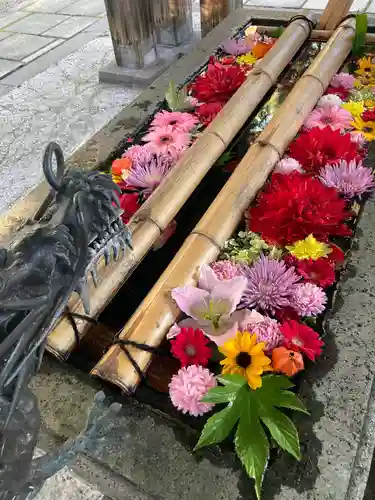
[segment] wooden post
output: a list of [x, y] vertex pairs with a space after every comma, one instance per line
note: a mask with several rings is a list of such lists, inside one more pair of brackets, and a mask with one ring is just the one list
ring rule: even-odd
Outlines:
[[243, 3], [243, 0], [200, 0], [201, 25], [201, 29], [202, 37], [206, 36], [212, 29], [222, 21], [233, 11], [238, 8], [242, 7]]
[[[261, 135], [256, 143], [252, 145], [228, 181], [160, 278], [131, 318], [121, 333], [119, 338], [158, 347], [169, 329], [181, 314], [171, 295], [171, 289], [188, 284], [196, 284], [199, 265], [204, 263], [208, 264], [216, 258], [224, 242], [230, 237], [240, 221], [244, 212], [263, 185], [280, 157], [285, 151], [335, 74], [344, 62], [352, 47], [355, 21], [350, 19], [340, 26], [310, 67], [297, 83], [279, 110]], [[119, 386], [126, 391], [133, 392], [139, 383], [139, 375], [119, 345], [114, 345], [95, 367], [91, 374], [98, 376]], [[127, 345], [128, 351], [141, 371], [146, 371], [152, 357], [150, 353]]]
[[132, 69], [141, 69], [157, 60], [157, 56], [156, 39], [155, 28], [151, 13], [151, 2], [154, 0], [105, 0], [106, 9], [117, 66]]
[[350, 8], [355, 0], [329, 0], [328, 4], [321, 17], [318, 25], [319, 29], [332, 30], [336, 28], [343, 19], [349, 12]]
[[177, 46], [185, 42], [191, 37], [193, 32], [192, 19], [192, 0], [157, 0], [152, 6], [154, 21], [156, 27], [157, 43], [161, 45], [166, 45]]

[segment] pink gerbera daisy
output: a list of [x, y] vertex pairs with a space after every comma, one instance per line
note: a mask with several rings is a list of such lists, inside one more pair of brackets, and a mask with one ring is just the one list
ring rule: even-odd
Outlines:
[[350, 112], [335, 105], [332, 106], [326, 106], [317, 108], [312, 111], [305, 122], [304, 127], [309, 130], [316, 127], [322, 129], [329, 126], [334, 130], [338, 130], [343, 131], [352, 128], [351, 123], [354, 120]]
[[152, 130], [143, 137], [143, 141], [147, 143], [147, 146], [152, 152], [164, 154], [170, 154], [174, 159], [178, 159], [181, 153], [187, 148], [190, 143], [191, 139], [189, 134], [184, 132], [178, 131], [169, 125], [169, 126], [162, 127]]
[[164, 127], [171, 126], [173, 130], [186, 133], [191, 131], [199, 122], [198, 118], [194, 115], [189, 113], [183, 112], [169, 112], [164, 110], [156, 114], [150, 126], [151, 128], [156, 129]]

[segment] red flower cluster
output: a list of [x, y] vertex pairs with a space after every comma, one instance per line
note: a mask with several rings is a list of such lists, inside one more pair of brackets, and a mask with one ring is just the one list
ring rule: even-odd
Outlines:
[[324, 288], [331, 285], [335, 282], [335, 265], [333, 261], [328, 258], [320, 258], [316, 260], [310, 259], [306, 259], [300, 260], [291, 255], [287, 255], [285, 259], [284, 259], [289, 267], [294, 266], [297, 273], [307, 282], [315, 284]]
[[326, 95], [333, 94], [339, 96], [342, 100], [346, 100], [349, 96], [349, 90], [343, 87], [335, 87], [329, 86], [326, 91]]
[[198, 117], [200, 122], [207, 126], [208, 126], [217, 115], [223, 108], [225, 103], [219, 102], [210, 102], [212, 103], [202, 104], [196, 108], [195, 113]]
[[369, 121], [375, 121], [375, 108], [374, 108], [370, 110], [367, 110], [361, 115], [363, 120], [366, 122]]
[[350, 236], [352, 231], [344, 224], [345, 219], [349, 218], [351, 214], [345, 210], [345, 200], [341, 199], [335, 189], [324, 186], [319, 180], [293, 171], [290, 175], [274, 174], [269, 185], [259, 196], [256, 205], [250, 208], [248, 215], [248, 224], [251, 231], [261, 234], [262, 238], [269, 243], [284, 246], [303, 239], [312, 233], [318, 240], [325, 241], [330, 237], [335, 235]]
[[120, 208], [123, 210], [122, 219], [125, 224], [128, 223], [129, 219], [133, 216], [140, 206], [138, 193], [123, 193], [120, 197]]
[[307, 325], [298, 322], [293, 320], [282, 323], [280, 330], [284, 337], [284, 346], [289, 349], [296, 352], [300, 352], [306, 355], [310, 360], [314, 361], [316, 357], [320, 355], [322, 351], [322, 347], [324, 344], [320, 339], [318, 333]]
[[223, 65], [216, 61], [213, 57], [209, 63], [205, 74], [199, 75], [191, 85], [190, 88], [193, 96], [202, 102], [207, 103], [227, 102], [237, 90], [244, 82], [246, 78], [246, 74], [240, 66], [235, 66]]
[[211, 349], [206, 345], [209, 343], [209, 339], [204, 335], [203, 330], [190, 328], [181, 328], [180, 332], [175, 339], [171, 340], [171, 351], [174, 357], [180, 360], [182, 367], [193, 365], [207, 366], [209, 360], [212, 354]]
[[351, 161], [352, 160], [360, 160], [362, 157], [358, 150], [357, 146], [351, 139], [351, 135], [347, 134], [341, 135], [339, 130], [333, 131], [330, 126], [322, 129], [314, 128], [307, 133], [302, 134], [290, 145], [289, 156], [299, 161], [305, 171], [312, 174], [318, 174], [320, 169], [325, 166], [336, 163], [341, 160]]

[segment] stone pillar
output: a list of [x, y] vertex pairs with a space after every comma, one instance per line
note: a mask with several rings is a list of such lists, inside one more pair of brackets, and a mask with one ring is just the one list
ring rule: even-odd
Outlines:
[[191, 38], [193, 32], [192, 23], [192, 0], [154, 0], [152, 7], [154, 22], [156, 27], [157, 43], [161, 45], [177, 46], [185, 42]]
[[200, 0], [201, 23], [202, 37], [206, 35], [217, 25], [222, 21], [234, 10], [243, 6], [243, 0]]
[[151, 5], [160, 1], [158, 0], [105, 0], [108, 19], [114, 50], [117, 66], [130, 69], [141, 69], [153, 63], [157, 60], [156, 34], [152, 13], [151, 15]]

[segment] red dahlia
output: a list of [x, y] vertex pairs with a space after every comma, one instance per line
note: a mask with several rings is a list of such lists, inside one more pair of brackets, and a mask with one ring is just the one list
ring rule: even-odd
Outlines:
[[314, 128], [308, 132], [302, 134], [290, 145], [289, 156], [299, 161], [305, 171], [312, 174], [318, 174], [320, 169], [325, 166], [333, 164], [343, 160], [349, 161], [363, 159], [358, 150], [357, 145], [353, 142], [350, 134], [341, 135], [340, 130], [332, 130], [330, 126], [322, 129]]
[[320, 339], [318, 333], [307, 325], [292, 320], [283, 323], [280, 327], [280, 330], [284, 337], [284, 346], [288, 349], [305, 354], [310, 360], [315, 361], [316, 356], [320, 356], [324, 344]]
[[127, 223], [132, 216], [133, 216], [140, 206], [138, 193], [123, 193], [120, 197], [120, 208], [123, 210], [122, 219], [124, 223]]
[[197, 77], [190, 87], [193, 96], [203, 103], [221, 102], [225, 104], [236, 91], [244, 82], [246, 78], [246, 74], [240, 66], [236, 65], [235, 66], [223, 65], [212, 59], [208, 65], [206, 73]]
[[190, 328], [181, 328], [180, 332], [175, 339], [171, 339], [171, 351], [174, 357], [180, 360], [182, 367], [185, 367], [191, 365], [196, 365], [207, 366], [208, 361], [212, 354], [211, 349], [206, 345], [209, 343], [209, 339], [204, 335], [203, 330]]
[[221, 111], [225, 104], [221, 102], [210, 102], [212, 103], [202, 104], [196, 108], [195, 112], [198, 117], [199, 121], [207, 127], [217, 115]]
[[362, 116], [363, 121], [367, 122], [368, 121], [375, 121], [375, 108], [372, 109], [364, 112], [363, 112], [361, 116]]
[[310, 259], [298, 260], [297, 258], [294, 264], [297, 273], [307, 282], [315, 284], [324, 288], [332, 285], [335, 281], [335, 267], [333, 262], [327, 258], [321, 258], [316, 260]]
[[335, 87], [329, 86], [326, 91], [326, 95], [330, 94], [334, 94], [340, 97], [340, 98], [344, 100], [348, 98], [349, 94], [349, 90], [343, 87]]
[[289, 175], [273, 174], [271, 181], [264, 191], [258, 197], [256, 205], [250, 208], [247, 216], [249, 229], [254, 232], [259, 233], [267, 243], [285, 246], [304, 239], [312, 233], [315, 238], [321, 241], [327, 241], [328, 237], [337, 235], [344, 236], [351, 236], [351, 231], [344, 223], [345, 219], [349, 218], [351, 214], [345, 210], [345, 200], [340, 198], [336, 190], [323, 185], [319, 180], [294, 171]]

